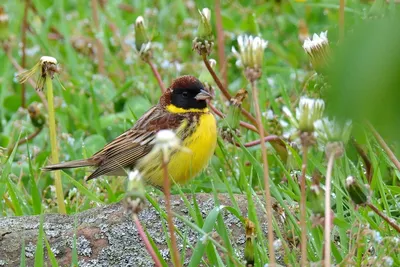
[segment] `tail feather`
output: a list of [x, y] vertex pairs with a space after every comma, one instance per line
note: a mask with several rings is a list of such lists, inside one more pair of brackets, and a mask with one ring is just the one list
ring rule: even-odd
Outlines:
[[81, 160], [77, 160], [69, 161], [61, 163], [50, 165], [43, 167], [42, 170], [47, 171], [52, 171], [56, 170], [73, 168], [90, 166], [94, 166], [95, 164], [92, 160], [88, 159], [85, 159]]

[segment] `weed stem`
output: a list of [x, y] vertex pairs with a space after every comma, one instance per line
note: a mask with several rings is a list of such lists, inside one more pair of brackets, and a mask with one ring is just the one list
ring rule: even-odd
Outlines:
[[144, 243], [147, 250], [152, 258], [154, 262], [155, 266], [160, 267], [162, 266], [154, 250], [149, 241], [145, 232], [144, 231], [140, 221], [136, 213], [133, 213], [132, 215], [132, 219], [133, 219], [137, 228], [139, 234]]
[[[264, 180], [266, 200], [267, 221], [268, 225], [268, 237], [269, 259], [269, 265], [275, 267], [276, 265], [274, 246], [274, 236], [273, 231], [272, 212], [273, 214], [270, 187], [269, 169], [267, 157], [267, 148], [265, 142], [261, 142], [261, 148], [263, 165], [264, 173]], [[258, 90], [256, 86], [256, 80], [251, 82], [254, 106], [256, 114], [258, 128], [261, 140], [265, 140], [264, 132], [264, 128], [262, 122], [262, 118], [258, 98]]]
[[170, 235], [172, 251], [171, 255], [172, 257], [172, 263], [173, 261], [175, 267], [180, 267], [181, 265], [178, 252], [175, 234], [174, 231], [173, 216], [171, 208], [170, 183], [170, 181], [168, 173], [168, 163], [169, 162], [164, 159], [162, 161], [163, 172], [164, 178], [164, 182], [163, 186], [165, 198], [165, 204], [167, 213], [167, 217], [168, 227]]
[[331, 178], [333, 166], [335, 158], [335, 154], [333, 151], [329, 156], [328, 161], [326, 177], [325, 188], [325, 204], [324, 227], [324, 266], [326, 267], [330, 267], [331, 265], [331, 203], [330, 199], [331, 195]]
[[300, 218], [301, 240], [301, 266], [303, 267], [307, 266], [307, 228], [306, 223], [307, 215], [306, 217], [307, 212], [306, 207], [306, 173], [308, 157], [308, 146], [303, 144], [302, 167], [300, 181], [301, 196], [300, 201]]
[[[54, 105], [53, 86], [51, 78], [47, 74], [46, 81], [46, 87], [48, 107], [48, 119], [50, 135], [52, 161], [53, 165], [59, 162], [59, 158], [58, 151], [56, 131], [55, 116]], [[56, 194], [59, 212], [66, 215], [66, 207], [65, 207], [63, 191], [62, 187], [61, 174], [58, 169], [55, 173], [55, 184]]]

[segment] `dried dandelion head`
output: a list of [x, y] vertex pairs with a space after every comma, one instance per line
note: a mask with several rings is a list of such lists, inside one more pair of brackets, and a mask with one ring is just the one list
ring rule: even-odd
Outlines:
[[34, 75], [37, 73], [39, 74], [36, 83], [35, 89], [41, 91], [43, 90], [46, 80], [47, 79], [53, 79], [55, 74], [60, 72], [60, 68], [57, 61], [54, 57], [46, 56], [42, 56], [39, 61], [39, 62], [34, 65], [34, 67], [17, 75], [17, 78], [20, 83], [24, 83]]

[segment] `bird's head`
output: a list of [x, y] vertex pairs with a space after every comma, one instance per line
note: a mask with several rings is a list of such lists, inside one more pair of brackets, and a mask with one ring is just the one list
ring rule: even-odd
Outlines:
[[196, 78], [192, 76], [181, 76], [173, 81], [173, 82], [164, 94], [160, 97], [160, 104], [164, 106], [169, 112], [175, 113], [198, 112], [207, 112], [207, 104], [206, 100], [212, 98], [209, 92], [205, 91], [203, 84]]

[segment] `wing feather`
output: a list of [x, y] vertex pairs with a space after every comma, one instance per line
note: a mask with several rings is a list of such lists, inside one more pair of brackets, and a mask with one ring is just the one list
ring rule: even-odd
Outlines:
[[105, 174], [112, 173], [122, 169], [132, 168], [138, 160], [142, 158], [150, 152], [153, 146], [151, 142], [158, 131], [164, 129], [177, 129], [184, 119], [185, 117], [178, 114], [172, 114], [166, 111], [161, 106], [157, 105], [144, 114], [136, 123], [133, 127], [122, 134], [108, 144], [101, 150], [96, 153], [91, 157], [97, 164], [97, 168], [87, 179], [89, 180]]

